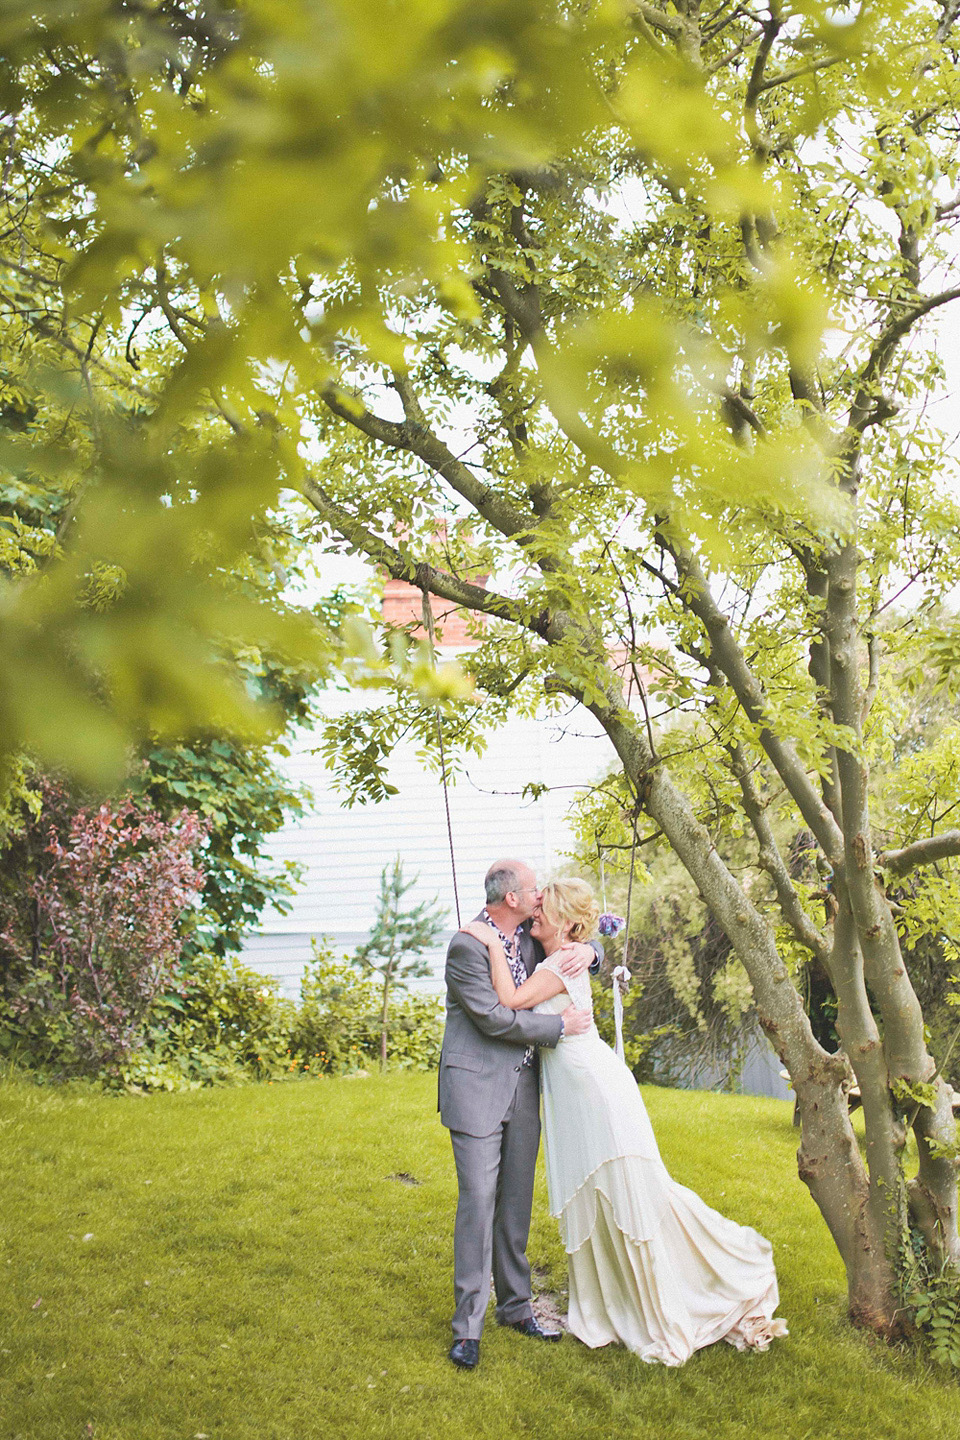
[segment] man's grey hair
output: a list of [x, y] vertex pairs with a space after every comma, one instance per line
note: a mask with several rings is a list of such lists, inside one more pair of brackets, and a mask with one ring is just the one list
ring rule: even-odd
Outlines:
[[519, 892], [521, 888], [521, 876], [518, 869], [510, 866], [500, 865], [488, 871], [485, 877], [485, 896], [487, 904], [499, 904], [503, 902], [507, 894], [511, 892]]

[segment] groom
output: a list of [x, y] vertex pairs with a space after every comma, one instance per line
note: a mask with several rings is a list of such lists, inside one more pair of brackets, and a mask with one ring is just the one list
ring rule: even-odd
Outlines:
[[[454, 1237], [455, 1301], [451, 1361], [460, 1368], [475, 1369], [493, 1272], [498, 1322], [540, 1340], [560, 1340], [560, 1332], [545, 1332], [532, 1314], [529, 1262], [526, 1257], [540, 1129], [537, 1045], [555, 1046], [563, 1035], [582, 1035], [591, 1025], [590, 1011], [569, 1008], [561, 1015], [516, 1011], [500, 1004], [492, 985], [488, 952], [476, 938], [459, 931], [449, 943], [446, 965], [446, 1021], [439, 1071], [439, 1106], [442, 1124], [450, 1130], [457, 1172], [459, 1194]], [[541, 901], [534, 872], [520, 860], [496, 861], [485, 877], [486, 907], [477, 918], [494, 926], [499, 933], [517, 984], [522, 984], [543, 957], [541, 946], [528, 933], [528, 923]], [[579, 973], [600, 957], [599, 947], [576, 945], [568, 948], [560, 966], [568, 976]]]

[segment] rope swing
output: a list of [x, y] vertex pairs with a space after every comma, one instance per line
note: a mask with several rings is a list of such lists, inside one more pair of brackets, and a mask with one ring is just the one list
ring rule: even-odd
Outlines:
[[[638, 839], [637, 830], [638, 808], [635, 804], [632, 819], [632, 837], [622, 959], [624, 963], [614, 968], [613, 983], [617, 1046], [617, 1052], [623, 1059], [622, 1021], [623, 1017], [622, 997], [631, 977], [628, 963], [636, 853]], [[454, 842], [441, 708], [438, 702], [434, 710], [452, 883], [458, 928], [462, 923]], [[432, 665], [436, 670], [436, 631], [429, 588], [425, 577], [418, 567], [417, 584], [422, 594], [422, 625], [427, 637]], [[595, 833], [604, 910], [606, 906], [605, 864], [599, 835]]]
[[[625, 1060], [623, 1034], [624, 1005], [623, 999], [632, 977], [628, 962], [632, 911], [632, 896], [635, 874], [636, 852], [638, 843], [637, 826], [638, 813], [635, 805], [632, 818], [632, 839], [625, 920], [605, 913], [601, 917], [601, 933], [614, 935], [622, 924], [624, 931], [622, 962], [613, 968], [611, 977], [615, 1028], [615, 1052], [621, 1060]], [[595, 830], [594, 839], [596, 845], [604, 913], [607, 909], [605, 864], [599, 832]], [[604, 922], [615, 923], [617, 928], [604, 929]]]
[[[454, 842], [449, 797], [449, 791], [443, 734], [443, 726], [439, 702], [435, 707], [435, 717], [448, 843], [454, 898], [458, 929], [462, 925]], [[427, 585], [421, 580], [423, 626], [427, 634], [432, 664], [436, 669], [435, 627], [431, 601]]]

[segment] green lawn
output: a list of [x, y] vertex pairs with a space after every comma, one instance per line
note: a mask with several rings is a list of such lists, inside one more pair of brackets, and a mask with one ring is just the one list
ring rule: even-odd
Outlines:
[[[653, 1089], [644, 1093], [669, 1168], [713, 1204], [774, 1240], [790, 1337], [764, 1355], [740, 1355], [724, 1344], [697, 1355], [681, 1371], [650, 1367], [618, 1349], [590, 1352], [570, 1338], [548, 1347], [488, 1325], [478, 1372], [458, 1373], [448, 1362], [454, 1173], [448, 1140], [436, 1117], [433, 1076], [403, 1075], [385, 1080], [325, 1080], [137, 1099], [0, 1084], [0, 1440], [311, 1440], [315, 1437], [594, 1437], [598, 1440], [697, 1440], [701, 1437], [863, 1440], [960, 1438], [960, 1387], [937, 1370], [853, 1332], [845, 1323], [842, 1270], [818, 1214], [795, 1174], [795, 1139], [788, 1103]], [[550, 1285], [562, 1287], [565, 1265], [540, 1179], [530, 1254]], [[418, 1186], [389, 1178], [402, 1171], [417, 1177]]]

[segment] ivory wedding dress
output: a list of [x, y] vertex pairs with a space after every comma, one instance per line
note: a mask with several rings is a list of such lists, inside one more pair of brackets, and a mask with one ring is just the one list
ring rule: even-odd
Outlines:
[[[784, 1321], [772, 1318], [779, 1302], [771, 1244], [754, 1230], [735, 1223], [708, 1207], [694, 1192], [671, 1179], [661, 1159], [647, 1113], [633, 1075], [592, 1026], [584, 1036], [564, 1038], [556, 1048], [540, 1050], [547, 1180], [551, 1212], [559, 1221], [569, 1260], [569, 1331], [591, 1348], [619, 1342], [646, 1361], [681, 1366], [694, 1351], [722, 1339], [739, 1348], [766, 1349], [773, 1337], [788, 1334]], [[572, 1001], [577, 1008], [591, 1009], [589, 976], [561, 977], [567, 990], [535, 1007], [538, 1012], [557, 1013]], [[542, 964], [559, 975], [549, 956]]]

